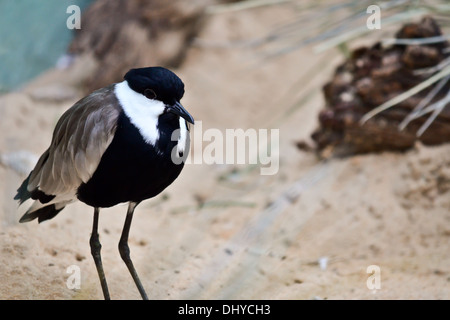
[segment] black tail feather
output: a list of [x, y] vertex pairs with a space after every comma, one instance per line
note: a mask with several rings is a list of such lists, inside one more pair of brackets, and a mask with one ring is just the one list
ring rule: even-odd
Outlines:
[[27, 188], [31, 174], [31, 172], [28, 177], [22, 182], [21, 186], [17, 189], [17, 193], [15, 197], [14, 196], [14, 200], [19, 200], [19, 204], [21, 204], [27, 200], [31, 198], [31, 194], [28, 190]]
[[54, 217], [62, 210], [65, 208], [63, 207], [57, 210], [55, 204], [51, 204], [53, 205], [46, 206], [42, 208], [32, 212], [28, 212], [23, 215], [19, 221], [21, 223], [28, 222], [38, 218], [38, 222], [40, 223], [46, 220], [52, 219]]

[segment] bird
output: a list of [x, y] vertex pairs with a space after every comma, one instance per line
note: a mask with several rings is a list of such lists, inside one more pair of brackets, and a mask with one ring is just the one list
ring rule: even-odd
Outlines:
[[39, 158], [34, 168], [20, 186], [14, 199], [19, 201], [19, 206], [28, 200], [32, 203], [19, 222], [23, 223], [37, 219], [39, 223], [53, 218], [69, 204], [79, 200], [94, 209], [92, 233], [89, 240], [91, 252], [97, 271], [105, 300], [110, 300], [110, 295], [101, 258], [101, 244], [99, 240], [98, 226], [100, 209], [114, 206], [121, 203], [128, 203], [125, 221], [118, 247], [120, 254], [128, 269], [142, 298], [148, 301], [148, 297], [130, 257], [128, 240], [133, 214], [138, 204], [159, 194], [169, 186], [180, 175], [190, 148], [189, 126], [194, 124], [194, 119], [180, 102], [185, 93], [183, 81], [173, 72], [163, 67], [156, 66], [131, 69], [124, 75], [123, 80], [95, 91], [80, 100], [62, 114], [55, 127], [49, 147]]

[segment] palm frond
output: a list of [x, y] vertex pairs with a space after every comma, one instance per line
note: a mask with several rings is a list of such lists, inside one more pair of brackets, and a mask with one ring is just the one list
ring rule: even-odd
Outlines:
[[436, 82], [450, 75], [450, 66], [448, 66], [436, 74], [408, 90], [397, 96], [387, 101], [381, 105], [373, 109], [367, 113], [361, 118], [360, 123], [363, 124], [376, 115], [407, 99], [430, 86]]

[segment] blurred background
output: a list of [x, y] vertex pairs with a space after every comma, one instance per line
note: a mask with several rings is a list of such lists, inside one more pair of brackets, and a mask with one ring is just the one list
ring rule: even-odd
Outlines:
[[[260, 175], [260, 165], [187, 164], [178, 180], [160, 195], [139, 205], [130, 234], [131, 256], [150, 299], [450, 299], [450, 107], [450, 45], [450, 6], [447, 1], [385, 1], [215, 0], [169, 1], [155, 0], [74, 0], [20, 1], [0, 0], [0, 168], [0, 299], [102, 299], [101, 290], [89, 246], [93, 210], [82, 203], [72, 204], [48, 223], [19, 224], [20, 211], [13, 199], [17, 188], [49, 144], [54, 126], [61, 114], [86, 94], [114, 82], [119, 82], [130, 68], [158, 65], [173, 69], [187, 85], [183, 102], [204, 131], [208, 129], [278, 129], [280, 138], [267, 148], [279, 151], [279, 171], [273, 175]], [[121, 205], [101, 211], [100, 226], [103, 263], [113, 299], [139, 299], [139, 295], [116, 249], [127, 208]], [[80, 266], [82, 278], [80, 290], [66, 287], [70, 265]], [[381, 271], [381, 287], [371, 288], [367, 268], [375, 264]], [[76, 13], [66, 9], [73, 4], [81, 8], [80, 29], [68, 29]], [[199, 155], [210, 142], [194, 140], [190, 153]]]

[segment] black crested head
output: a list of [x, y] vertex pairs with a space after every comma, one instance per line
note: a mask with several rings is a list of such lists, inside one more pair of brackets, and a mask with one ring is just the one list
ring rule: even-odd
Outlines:
[[184, 94], [184, 84], [176, 74], [166, 68], [160, 67], [148, 67], [144, 68], [131, 69], [127, 72], [124, 77], [130, 87], [135, 91], [142, 94], [151, 99], [156, 99], [170, 105], [177, 101], [180, 101]]

